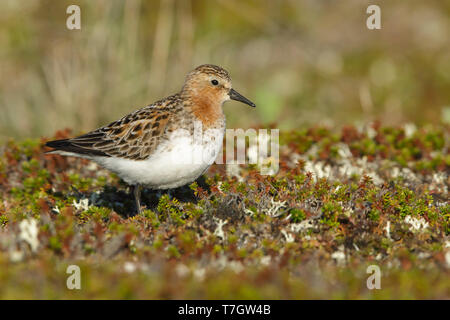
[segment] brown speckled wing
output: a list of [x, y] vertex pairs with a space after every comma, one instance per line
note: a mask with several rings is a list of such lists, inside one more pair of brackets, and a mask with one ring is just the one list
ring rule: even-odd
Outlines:
[[182, 103], [176, 95], [143, 108], [126, 116], [119, 120], [84, 135], [70, 139], [54, 141], [47, 143], [47, 146], [60, 150], [87, 155], [98, 156], [116, 157], [135, 160], [145, 160], [154, 152], [166, 129], [174, 109]]

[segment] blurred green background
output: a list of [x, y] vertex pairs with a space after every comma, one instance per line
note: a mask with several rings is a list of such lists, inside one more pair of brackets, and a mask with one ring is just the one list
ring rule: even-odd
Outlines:
[[151, 1], [76, 1], [81, 8], [81, 30], [67, 30], [66, 25], [66, 9], [73, 1], [1, 0], [0, 8], [0, 142], [10, 137], [20, 138], [52, 135], [56, 130], [71, 127], [75, 133], [90, 130], [116, 119], [131, 111], [179, 90], [188, 71], [200, 64], [211, 63], [220, 65], [230, 71], [236, 89], [257, 103], [258, 109], [252, 109], [231, 101], [225, 108], [229, 127], [246, 127], [273, 124], [282, 129], [296, 128], [314, 124], [337, 126], [347, 123], [359, 124], [378, 119], [385, 125], [409, 122], [420, 124], [448, 121], [450, 100], [450, 0], [412, 1], [375, 1], [381, 8], [382, 30], [366, 29], [366, 7], [374, 1], [349, 0], [345, 1], [306, 0], [290, 1], [256, 1], [232, 0], [210, 1], [171, 0]]

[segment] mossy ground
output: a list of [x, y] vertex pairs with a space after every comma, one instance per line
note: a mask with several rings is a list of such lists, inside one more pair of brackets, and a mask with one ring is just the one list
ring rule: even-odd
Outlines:
[[[382, 127], [377, 123], [361, 128], [345, 127], [340, 131], [317, 127], [280, 134], [280, 170], [275, 176], [262, 176], [257, 166], [236, 166], [214, 165], [200, 181], [166, 194], [145, 190], [143, 196], [147, 208], [141, 215], [134, 215], [134, 203], [127, 186], [115, 176], [86, 160], [44, 155], [44, 139], [19, 142], [10, 141], [0, 148], [0, 298], [74, 298], [150, 298], [191, 299], [195, 298], [292, 299], [315, 298], [376, 298], [450, 298], [450, 210], [448, 195], [450, 159], [448, 126], [420, 127]], [[70, 290], [66, 288], [67, 267], [74, 264], [81, 267], [81, 290]], [[368, 290], [366, 268], [375, 264], [381, 269], [381, 290]], [[59, 132], [57, 138], [65, 137], [69, 132]]]

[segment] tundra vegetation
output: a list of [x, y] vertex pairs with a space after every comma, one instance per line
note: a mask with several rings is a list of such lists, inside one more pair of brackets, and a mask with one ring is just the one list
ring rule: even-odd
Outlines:
[[[142, 199], [147, 208], [139, 215], [135, 215], [134, 202], [127, 185], [114, 175], [85, 160], [44, 154], [46, 138], [16, 142], [12, 139], [0, 147], [0, 298], [160, 298], [181, 299], [186, 298], [293, 299], [316, 298], [386, 299], [397, 298], [450, 298], [450, 209], [448, 194], [450, 161], [448, 125], [387, 127], [375, 122], [362, 127], [345, 126], [338, 130], [319, 126], [280, 133], [280, 170], [276, 175], [262, 176], [258, 165], [214, 165], [199, 181], [169, 193], [144, 190]], [[66, 285], [69, 265], [80, 266], [81, 289], [69, 290]], [[367, 280], [372, 274], [365, 271], [372, 265], [379, 266], [381, 273], [381, 289], [367, 289]], [[69, 131], [60, 131], [53, 138], [69, 137]]]

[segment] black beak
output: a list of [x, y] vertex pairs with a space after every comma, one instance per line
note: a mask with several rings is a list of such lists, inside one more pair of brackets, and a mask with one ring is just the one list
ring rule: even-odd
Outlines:
[[230, 99], [242, 102], [252, 107], [256, 107], [256, 105], [251, 101], [243, 96], [239, 93], [233, 89], [232, 88], [229, 92]]

